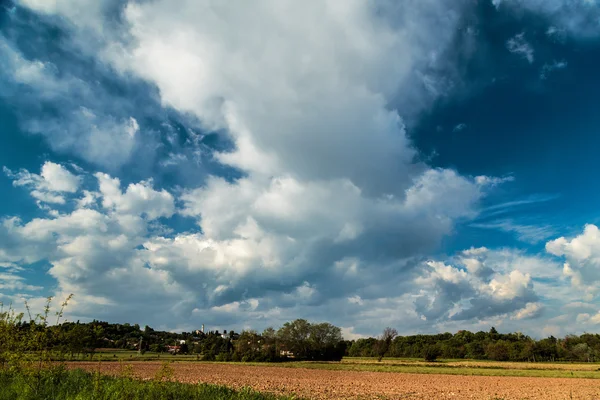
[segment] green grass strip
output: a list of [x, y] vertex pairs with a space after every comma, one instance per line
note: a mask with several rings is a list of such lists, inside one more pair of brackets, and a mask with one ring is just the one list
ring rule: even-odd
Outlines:
[[144, 381], [128, 378], [117, 378], [88, 373], [80, 370], [68, 371], [47, 371], [43, 370], [35, 374], [30, 373], [26, 374], [6, 371], [0, 372], [0, 400], [48, 400], [52, 399], [69, 400], [216, 400], [291, 400], [295, 397], [284, 397], [261, 393], [248, 389], [236, 391], [225, 387], [205, 384], [190, 384], [162, 381]]

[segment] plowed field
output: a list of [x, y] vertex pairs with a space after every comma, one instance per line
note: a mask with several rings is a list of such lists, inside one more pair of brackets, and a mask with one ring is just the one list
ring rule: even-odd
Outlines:
[[[176, 379], [183, 382], [194, 383], [200, 382], [223, 385], [236, 388], [249, 387], [259, 391], [290, 395], [295, 394], [306, 399], [541, 399], [547, 400], [562, 399], [600, 399], [600, 380], [590, 379], [538, 378], [409, 374], [372, 372], [338, 371], [297, 368], [288, 368], [261, 366], [248, 366], [236, 364], [188, 363], [171, 363]], [[92, 371], [99, 370], [104, 373], [118, 375], [122, 367], [117, 363], [88, 363], [78, 362], [70, 364], [70, 368], [82, 368]], [[136, 362], [131, 364], [136, 377], [143, 379], [153, 378], [162, 364], [155, 362]]]

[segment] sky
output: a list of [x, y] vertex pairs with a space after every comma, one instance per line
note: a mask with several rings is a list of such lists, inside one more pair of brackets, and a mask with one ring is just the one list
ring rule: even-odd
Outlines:
[[388, 325], [405, 334], [486, 330], [519, 331], [538, 338], [600, 330], [600, 189], [595, 185], [599, 139], [600, 0], [345, 0], [273, 1], [149, 0], [0, 0], [0, 301], [21, 310], [25, 301], [40, 311], [48, 295], [60, 300], [73, 293], [65, 317], [69, 320], [127, 322], [168, 330], [217, 329], [262, 329], [299, 318], [340, 325], [347, 340], [377, 334]]

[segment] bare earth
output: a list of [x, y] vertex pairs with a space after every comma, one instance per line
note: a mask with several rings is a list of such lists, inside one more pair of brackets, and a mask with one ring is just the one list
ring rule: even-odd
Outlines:
[[[250, 387], [258, 391], [289, 395], [294, 394], [306, 399], [505, 399], [600, 399], [600, 380], [588, 379], [537, 378], [408, 374], [392, 373], [319, 370], [314, 369], [247, 366], [235, 364], [185, 363], [171, 363], [176, 379], [183, 382], [194, 383], [200, 382], [223, 385], [235, 388]], [[122, 367], [117, 363], [85, 363], [80, 362], [70, 364], [70, 368], [81, 368], [92, 371], [99, 370], [104, 373], [119, 375]], [[143, 379], [153, 378], [162, 364], [155, 362], [136, 362], [131, 364], [136, 376]]]

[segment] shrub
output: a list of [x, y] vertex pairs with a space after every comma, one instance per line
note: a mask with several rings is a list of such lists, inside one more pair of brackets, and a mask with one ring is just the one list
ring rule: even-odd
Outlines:
[[428, 345], [423, 348], [423, 356], [426, 361], [432, 362], [437, 360], [441, 353], [441, 351], [437, 345]]
[[230, 357], [229, 353], [225, 353], [224, 352], [217, 354], [217, 356], [215, 358], [216, 361], [224, 362], [226, 361], [230, 361]]

